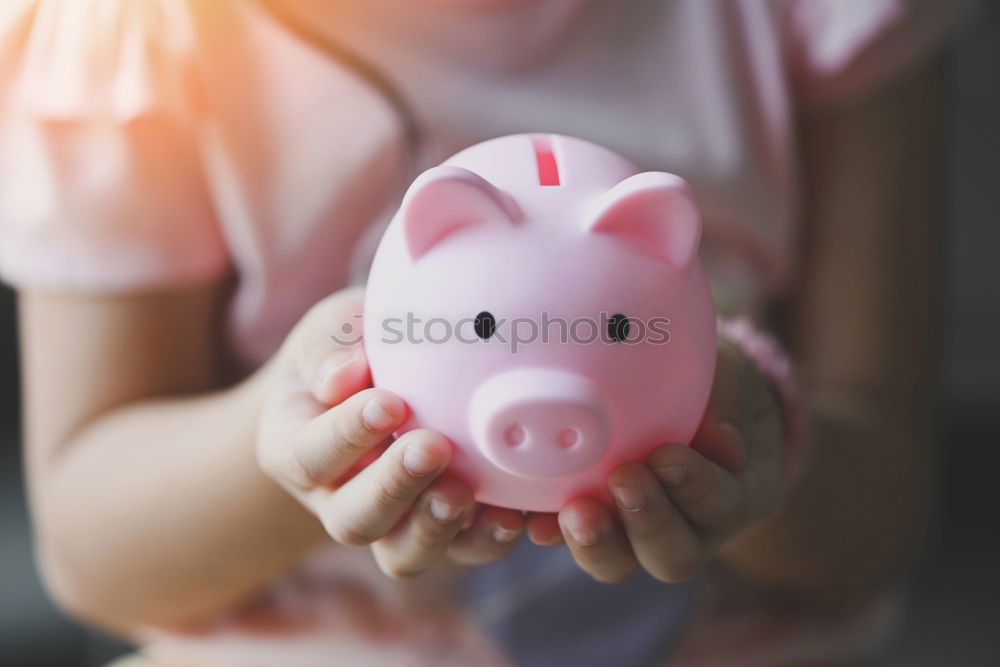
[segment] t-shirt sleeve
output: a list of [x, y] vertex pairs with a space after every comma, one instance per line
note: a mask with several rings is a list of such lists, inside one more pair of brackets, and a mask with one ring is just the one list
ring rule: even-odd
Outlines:
[[197, 129], [199, 116], [195, 83], [188, 63], [193, 41], [182, 3], [158, 0], [5, 0], [0, 11], [0, 278], [14, 286], [65, 291], [130, 291], [210, 280], [227, 270], [229, 260], [202, 171]]
[[789, 72], [798, 101], [805, 109], [836, 105], [864, 96], [928, 58], [954, 34], [974, 4], [974, 0], [787, 0], [782, 6], [782, 21], [787, 48]]

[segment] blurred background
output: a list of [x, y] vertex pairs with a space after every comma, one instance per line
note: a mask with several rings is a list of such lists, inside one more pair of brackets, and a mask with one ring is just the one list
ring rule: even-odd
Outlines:
[[[992, 667], [1000, 664], [1000, 532], [997, 473], [1000, 420], [1000, 265], [996, 260], [1000, 241], [1000, 3], [989, 3], [970, 21], [954, 52], [949, 103], [949, 226], [947, 235], [946, 344], [943, 366], [945, 384], [942, 429], [945, 490], [942, 523], [933, 548], [914, 581], [908, 617], [879, 664], [894, 667]], [[47, 600], [35, 573], [21, 477], [18, 426], [15, 302], [13, 294], [0, 287], [0, 665], [7, 667], [68, 667], [100, 665], [123, 648], [65, 619]]]

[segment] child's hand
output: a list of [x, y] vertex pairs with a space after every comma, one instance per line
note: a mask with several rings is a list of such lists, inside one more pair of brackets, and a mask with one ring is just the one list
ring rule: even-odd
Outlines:
[[473, 525], [461, 530], [474, 508], [473, 494], [467, 484], [442, 474], [452, 458], [451, 444], [441, 435], [425, 429], [411, 431], [391, 442], [391, 434], [406, 418], [407, 408], [402, 399], [385, 390], [370, 388], [370, 375], [362, 344], [340, 345], [331, 336], [344, 336], [345, 324], [360, 332], [362, 291], [350, 289], [328, 298], [316, 305], [293, 330], [272, 364], [269, 395], [262, 415], [258, 441], [258, 459], [263, 470], [318, 517], [331, 537], [344, 545], [371, 545], [380, 568], [390, 576], [401, 578], [422, 573], [447, 555], [463, 563], [487, 563], [508, 553], [523, 529], [524, 519], [519, 512], [490, 507], [478, 512]]
[[641, 566], [660, 581], [673, 582], [686, 579], [698, 573], [724, 541], [771, 514], [777, 508], [782, 488], [782, 428], [778, 405], [764, 378], [734, 345], [720, 344], [717, 370], [708, 410], [690, 447], [671, 443], [654, 450], [645, 462], [624, 463], [610, 474], [607, 484], [618, 505], [617, 520], [605, 505], [590, 498], [573, 499], [556, 515], [540, 514], [529, 517], [528, 528], [533, 541], [550, 545], [564, 539], [579, 566], [601, 582], [622, 581]]

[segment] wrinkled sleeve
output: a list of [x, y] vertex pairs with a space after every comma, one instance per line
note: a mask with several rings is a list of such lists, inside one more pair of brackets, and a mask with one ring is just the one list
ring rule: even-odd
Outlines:
[[787, 47], [788, 67], [798, 102], [807, 109], [836, 105], [864, 96], [926, 59], [947, 42], [970, 12], [974, 0], [788, 0], [783, 6], [782, 20]]
[[197, 135], [197, 91], [189, 59], [193, 43], [183, 3], [170, 0], [4, 0], [0, 9], [0, 278], [16, 287], [68, 291], [121, 291], [154, 289], [212, 279], [227, 269], [229, 261], [202, 171]]

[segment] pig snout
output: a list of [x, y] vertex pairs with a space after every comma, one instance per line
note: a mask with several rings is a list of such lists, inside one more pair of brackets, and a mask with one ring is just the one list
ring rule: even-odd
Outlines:
[[470, 404], [470, 420], [476, 445], [495, 466], [518, 476], [539, 478], [563, 476], [589, 467], [596, 463], [608, 448], [611, 423], [608, 404], [595, 383], [577, 374], [552, 369], [529, 368], [509, 371], [491, 377], [476, 390]]

